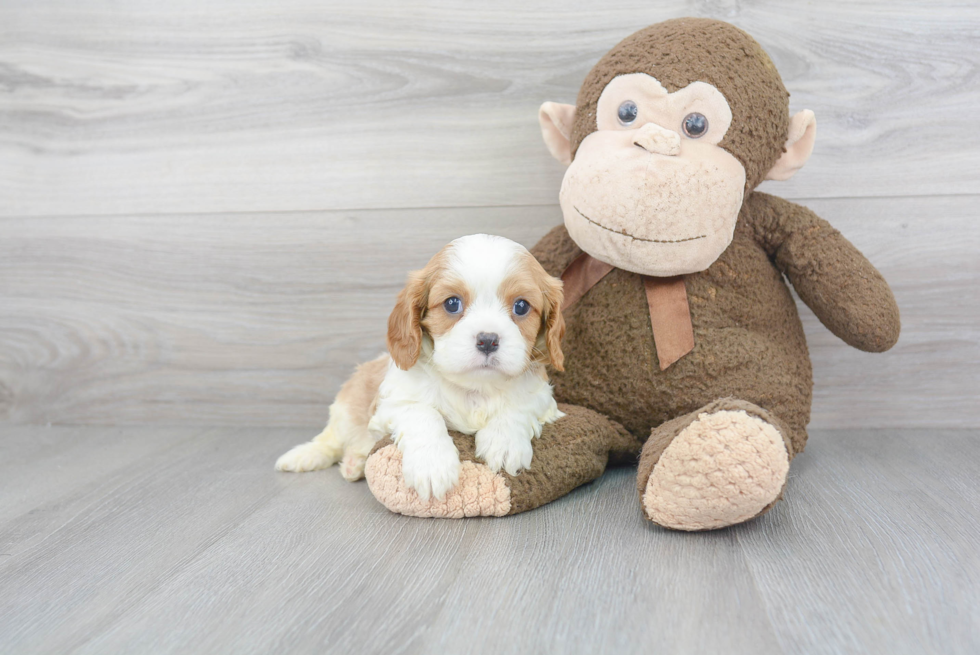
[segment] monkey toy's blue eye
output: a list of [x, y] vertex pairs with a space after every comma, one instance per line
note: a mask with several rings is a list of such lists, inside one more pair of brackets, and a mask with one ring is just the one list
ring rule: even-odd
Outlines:
[[461, 312], [463, 307], [462, 301], [459, 297], [453, 296], [444, 301], [443, 306], [447, 313], [452, 314], [457, 314]]
[[618, 118], [621, 124], [625, 126], [632, 124], [636, 120], [638, 113], [638, 108], [635, 102], [627, 100], [620, 105], [618, 109]]
[[531, 307], [527, 301], [523, 299], [519, 299], [515, 301], [513, 308], [513, 312], [518, 316], [524, 316], [530, 311]]
[[684, 133], [689, 137], [694, 138], [698, 138], [704, 135], [708, 129], [708, 122], [706, 116], [696, 112], [687, 115], [684, 119], [682, 125]]

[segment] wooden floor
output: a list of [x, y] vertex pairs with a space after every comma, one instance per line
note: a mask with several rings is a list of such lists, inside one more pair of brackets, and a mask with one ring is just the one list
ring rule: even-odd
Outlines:
[[364, 483], [348, 484], [334, 470], [302, 475], [273, 472], [276, 455], [311, 433], [298, 429], [84, 428], [3, 427], [0, 451], [0, 653], [286, 652], [387, 653], [629, 652], [782, 653], [980, 653], [980, 493], [975, 482], [980, 452], [980, 433], [964, 431], [824, 431], [813, 434], [807, 452], [796, 459], [786, 500], [764, 518], [733, 529], [693, 534], [663, 531], [641, 520], [631, 469], [620, 469], [544, 508], [511, 518], [453, 521], [414, 519], [392, 515], [374, 501]]

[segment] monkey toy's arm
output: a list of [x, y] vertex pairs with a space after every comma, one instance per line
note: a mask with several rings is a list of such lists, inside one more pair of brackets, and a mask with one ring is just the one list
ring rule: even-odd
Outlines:
[[884, 278], [858, 250], [826, 221], [807, 209], [777, 197], [755, 192], [749, 200], [756, 237], [767, 251], [777, 267], [790, 281], [800, 297], [830, 331], [850, 345], [864, 351], [881, 352], [888, 350], [897, 342], [900, 330], [899, 310], [892, 292]]

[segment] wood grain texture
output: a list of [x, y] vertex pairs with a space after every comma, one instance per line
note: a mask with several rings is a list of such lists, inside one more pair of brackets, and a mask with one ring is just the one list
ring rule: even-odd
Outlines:
[[76, 3], [67, 0], [4, 3], [0, 10], [0, 216], [233, 212], [554, 204], [562, 172], [542, 145], [535, 112], [544, 100], [572, 102], [585, 73], [614, 43], [647, 24], [686, 14], [725, 19], [749, 31], [770, 51], [792, 94], [792, 109], [814, 109], [821, 127], [815, 156], [797, 180], [766, 188], [790, 198], [898, 196], [976, 193], [980, 167], [980, 129], [969, 117], [980, 102], [979, 4], [962, 1], [927, 4], [911, 1], [780, 3], [773, 0], [740, 2], [621, 2], [600, 7], [591, 2], [491, 3], [373, 0], [355, 3], [294, 0], [263, 2]]
[[[593, 652], [860, 653], [865, 652], [966, 654], [980, 650], [980, 558], [976, 553], [980, 508], [972, 463], [980, 457], [980, 433], [935, 430], [817, 431], [794, 467], [786, 499], [762, 519], [732, 529], [698, 534], [667, 532], [642, 520], [635, 493], [634, 469], [617, 469], [559, 501], [529, 513], [501, 519], [431, 520], [394, 516], [373, 500], [365, 484], [346, 484], [334, 470], [299, 475], [273, 472], [275, 456], [309, 434], [297, 429], [9, 428], [5, 455], [38, 478], [57, 466], [64, 493], [40, 497], [0, 523], [0, 651], [43, 653], [329, 652], [470, 653]], [[69, 451], [85, 442], [119, 452], [146, 441], [145, 454], [96, 474], [79, 467], [59, 467], [59, 442]], [[30, 523], [35, 531], [23, 538], [17, 527]]]
[[[89, 492], [113, 474], [126, 469], [142, 459], [157, 457], [163, 451], [183, 441], [197, 438], [205, 430], [193, 428], [148, 428], [141, 430], [139, 439], [128, 439], [123, 429], [92, 430], [83, 428], [63, 430], [36, 429], [36, 427], [4, 425], [0, 431], [0, 526], [16, 517], [28, 517], [28, 522], [20, 525], [16, 533], [19, 546], [29, 543], [34, 526], [46, 524], [52, 520], [49, 512], [39, 517], [29, 511], [43, 505], [51, 508], [67, 503], [75, 496]], [[10, 555], [11, 543], [0, 540], [0, 550]]]
[[[478, 231], [497, 233], [530, 245], [561, 219], [558, 207], [529, 207], [222, 215], [0, 219], [0, 419], [12, 423], [282, 425], [313, 427], [325, 421], [327, 405], [354, 365], [381, 352], [388, 312], [408, 270], [422, 266], [442, 245], [461, 234]], [[980, 418], [980, 311], [975, 289], [980, 288], [980, 204], [977, 197], [816, 200], [805, 203], [841, 230], [880, 268], [894, 289], [902, 313], [903, 331], [897, 348], [883, 355], [864, 354], [842, 344], [801, 307], [816, 375], [813, 427], [884, 426], [975, 426]]]
[[802, 458], [795, 460], [786, 503], [754, 525], [734, 528], [755, 580], [764, 591], [768, 612], [775, 624], [783, 626], [780, 640], [789, 652], [812, 653], [971, 653], [980, 649], [980, 556], [975, 545], [980, 542], [980, 526], [975, 509], [980, 505], [980, 491], [976, 484], [977, 433], [969, 432], [866, 431], [859, 433], [818, 434]]
[[[204, 432], [198, 429], [197, 434], [171, 435], [173, 447], [105, 476], [97, 486], [70, 495], [63, 503], [41, 504], [30, 513], [2, 526], [0, 543], [13, 543], [8, 557], [0, 558], [0, 584], [6, 591], [0, 599], [0, 632], [4, 652], [68, 652], [88, 641], [93, 631], [121, 616], [138, 600], [213, 545], [236, 524], [277, 493], [276, 478], [266, 475], [266, 484], [254, 484], [255, 472], [268, 469], [268, 462], [255, 457], [254, 447], [269, 442], [269, 433], [255, 430], [248, 434]], [[32, 544], [24, 549], [19, 535], [26, 523], [33, 527]], [[40, 525], [35, 516], [44, 515], [49, 522]], [[42, 466], [32, 466], [34, 474], [44, 474]], [[120, 437], [138, 439], [142, 435], [129, 433]], [[33, 590], [20, 596], [12, 589]], [[69, 479], [77, 469], [64, 472]], [[233, 445], [236, 438], [241, 440], [241, 448]]]

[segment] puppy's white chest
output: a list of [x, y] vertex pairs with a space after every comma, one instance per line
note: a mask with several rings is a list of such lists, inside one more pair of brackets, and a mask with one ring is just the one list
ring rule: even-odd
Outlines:
[[453, 416], [449, 418], [450, 427], [458, 431], [466, 433], [474, 433], [484, 428], [490, 420], [494, 412], [494, 407], [498, 404], [495, 397], [479, 391], [467, 391], [460, 394], [453, 404]]

